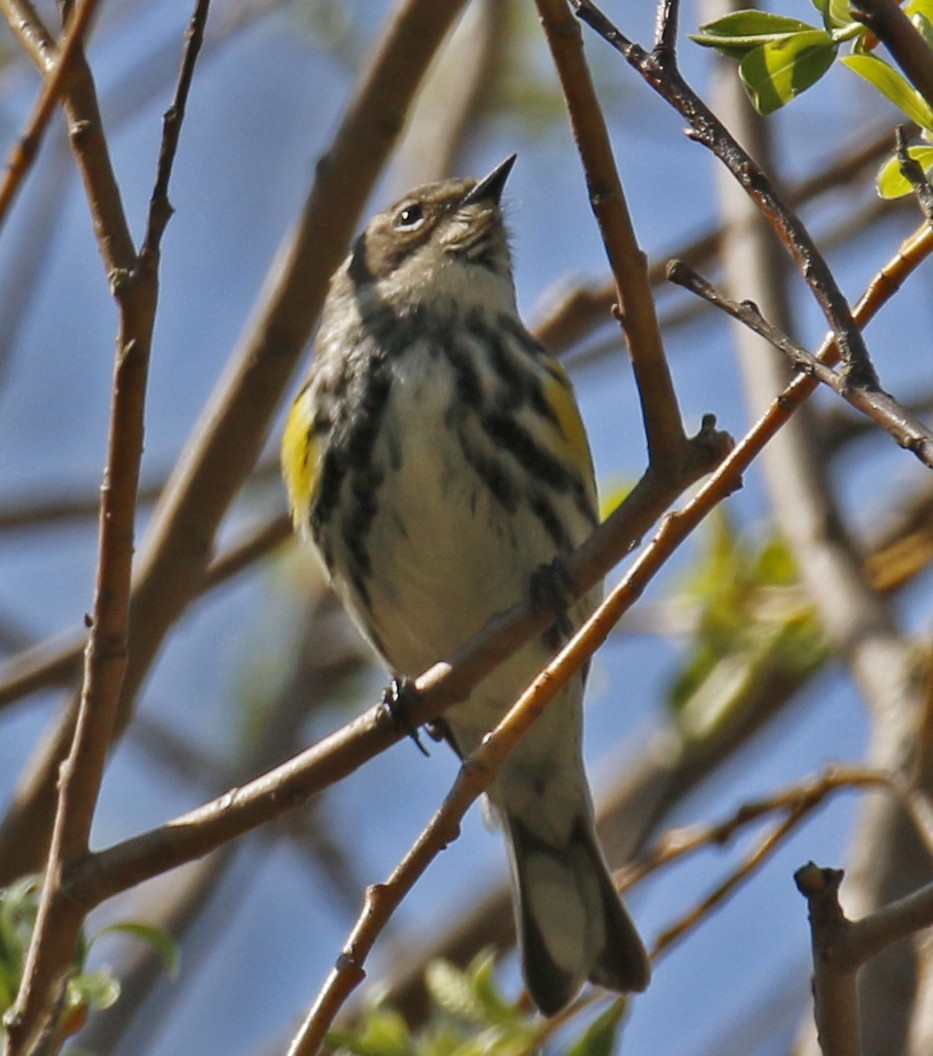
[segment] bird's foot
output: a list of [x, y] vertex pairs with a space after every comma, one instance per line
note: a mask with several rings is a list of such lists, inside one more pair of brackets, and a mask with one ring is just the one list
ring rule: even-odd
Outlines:
[[406, 733], [423, 755], [429, 756], [429, 753], [422, 743], [418, 729], [411, 719], [411, 711], [419, 696], [414, 681], [410, 678], [404, 676], [400, 678], [393, 677], [383, 694], [381, 705], [389, 714], [396, 728]]

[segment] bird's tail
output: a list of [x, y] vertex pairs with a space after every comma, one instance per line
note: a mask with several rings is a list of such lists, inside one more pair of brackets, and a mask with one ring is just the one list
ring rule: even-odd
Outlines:
[[516, 814], [505, 812], [505, 824], [513, 867], [517, 922], [526, 986], [537, 1007], [547, 1016], [556, 1014], [572, 1000], [586, 979], [617, 992], [643, 991], [650, 981], [650, 965], [644, 946], [614, 886], [589, 817], [581, 814], [561, 847], [546, 842], [530, 830]]

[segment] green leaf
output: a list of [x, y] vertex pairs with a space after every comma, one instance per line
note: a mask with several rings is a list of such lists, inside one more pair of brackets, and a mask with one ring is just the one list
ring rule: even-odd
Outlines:
[[905, 4], [903, 9], [905, 14], [912, 18], [916, 15], [924, 17], [929, 21], [933, 22], [933, 0], [910, 0]]
[[566, 1056], [611, 1056], [615, 1048], [619, 1025], [626, 1011], [627, 1002], [623, 999], [613, 1001], [607, 1009], [593, 1020], [567, 1050]]
[[[881, 168], [876, 178], [876, 186], [878, 194], [883, 198], [889, 200], [897, 199], [912, 193], [913, 189], [912, 185], [901, 173], [899, 161], [896, 155], [890, 158]], [[922, 166], [928, 174], [933, 168], [933, 146], [910, 146], [907, 153]]]
[[740, 76], [751, 100], [759, 112], [766, 115], [774, 112], [817, 81], [832, 66], [836, 53], [836, 46], [829, 34], [822, 30], [811, 30], [767, 43], [749, 52], [740, 64]]
[[0, 888], [0, 1016], [12, 1002], [19, 987], [26, 954], [36, 916], [41, 881], [37, 875], [29, 875], [18, 880], [6, 888]]
[[140, 922], [125, 921], [108, 925], [95, 934], [92, 943], [104, 935], [115, 933], [127, 935], [143, 942], [151, 947], [162, 959], [169, 975], [174, 978], [177, 974], [179, 961], [177, 947], [169, 934], [163, 929]]
[[736, 534], [727, 516], [721, 512], [708, 520], [705, 549], [691, 568], [676, 602], [695, 614], [696, 627], [680, 669], [669, 689], [669, 700], [684, 736], [701, 741], [756, 699], [762, 688], [778, 678], [802, 679], [826, 661], [827, 649], [812, 607], [801, 587], [791, 553], [785, 542], [776, 536], [752, 543]]
[[363, 1028], [357, 1031], [337, 1028], [327, 1033], [327, 1044], [338, 1053], [348, 1053], [354, 1056], [410, 1056], [414, 1051], [413, 1039], [404, 1018], [395, 1010], [384, 1008], [370, 1010], [366, 1016]]
[[505, 999], [499, 990], [495, 974], [496, 957], [490, 949], [477, 954], [468, 967], [468, 973], [472, 978], [474, 995], [479, 1002], [485, 1014], [486, 1022], [493, 1025], [510, 1026], [522, 1021], [522, 1014], [511, 1002]]
[[425, 971], [425, 984], [434, 1001], [442, 1008], [450, 1014], [480, 1026], [487, 1026], [487, 1021], [483, 1005], [475, 991], [473, 982], [467, 973], [446, 960], [438, 959], [430, 962]]
[[861, 54], [842, 57], [841, 62], [871, 84], [912, 120], [925, 129], [933, 129], [933, 111], [923, 98], [909, 83], [906, 78], [886, 62], [873, 55]]
[[849, 25], [854, 21], [851, 15], [849, 0], [813, 0], [814, 7], [820, 12], [825, 26], [828, 30]]
[[924, 7], [915, 11], [911, 14], [910, 19], [914, 27], [923, 38], [929, 48], [933, 49], [933, 3], [926, 3]]
[[108, 968], [89, 973], [83, 973], [70, 979], [67, 988], [67, 999], [70, 1007], [85, 1005], [98, 1009], [107, 1009], [117, 1002], [120, 994], [120, 985]]
[[690, 35], [690, 39], [703, 46], [715, 48], [725, 55], [740, 61], [750, 51], [766, 43], [803, 32], [814, 31], [816, 27], [794, 18], [756, 10], [743, 10], [732, 13], [700, 26], [697, 33]]

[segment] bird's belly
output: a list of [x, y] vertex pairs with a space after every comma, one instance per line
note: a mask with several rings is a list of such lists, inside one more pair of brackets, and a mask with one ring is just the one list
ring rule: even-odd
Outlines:
[[425, 444], [410, 452], [396, 473], [382, 484], [380, 510], [369, 531], [373, 573], [369, 585], [371, 615], [378, 639], [391, 664], [403, 674], [418, 674], [436, 660], [442, 659], [478, 631], [490, 616], [516, 603], [528, 588], [532, 572], [550, 556], [529, 510], [505, 511], [456, 449], [456, 440]]

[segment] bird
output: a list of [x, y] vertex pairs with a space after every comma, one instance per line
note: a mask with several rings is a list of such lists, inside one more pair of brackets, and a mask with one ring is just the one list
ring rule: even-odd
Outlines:
[[[317, 553], [340, 600], [394, 679], [411, 680], [473, 637], [490, 618], [536, 588], [598, 525], [596, 483], [588, 439], [569, 378], [561, 365], [527, 330], [517, 310], [510, 243], [500, 199], [516, 157], [512, 154], [482, 179], [448, 179], [416, 188], [369, 221], [331, 280], [314, 344], [312, 366], [291, 407], [282, 438], [282, 469], [295, 528]], [[587, 980], [614, 992], [640, 992], [650, 983], [650, 963], [638, 932], [620, 899], [595, 833], [593, 806], [582, 757], [582, 702], [586, 672], [580, 672], [561, 690], [505, 760], [486, 796], [508, 846], [514, 910], [525, 984], [538, 1011], [551, 1017], [568, 1005]], [[468, 699], [448, 709], [438, 726], [461, 759], [470, 755], [560, 646], [562, 630], [578, 628], [599, 602], [601, 586], [562, 611], [551, 630], [525, 644], [475, 686]]]

